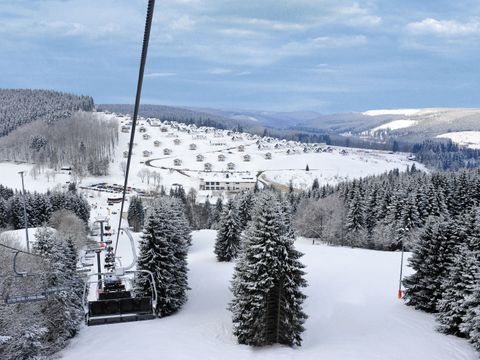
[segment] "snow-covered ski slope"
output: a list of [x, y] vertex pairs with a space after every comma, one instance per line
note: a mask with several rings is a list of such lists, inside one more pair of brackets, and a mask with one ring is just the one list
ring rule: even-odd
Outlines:
[[70, 360], [99, 359], [131, 360], [136, 359], [148, 360], [193, 359], [310, 359], [343, 360], [471, 360], [479, 358], [472, 347], [464, 340], [436, 332], [434, 316], [411, 309], [395, 298], [398, 276], [399, 253], [384, 252], [313, 245], [309, 239], [298, 239], [296, 247], [306, 255], [301, 259], [306, 265], [308, 285], [304, 292], [309, 296], [305, 302], [305, 310], [309, 317], [306, 323], [303, 346], [299, 348], [290, 348], [278, 345], [262, 348], [253, 348], [237, 344], [232, 332], [231, 313], [226, 309], [231, 298], [229, 287], [234, 263], [218, 263], [213, 253], [215, 232], [210, 230], [193, 232], [193, 243], [189, 253], [189, 300], [182, 310], [172, 316], [150, 321], [83, 328], [80, 333], [60, 355], [62, 359]]

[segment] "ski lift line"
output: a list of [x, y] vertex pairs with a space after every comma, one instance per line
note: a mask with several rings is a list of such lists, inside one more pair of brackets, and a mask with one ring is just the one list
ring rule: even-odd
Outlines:
[[116, 255], [118, 244], [122, 220], [122, 216], [123, 212], [126, 194], [132, 153], [138, 114], [139, 110], [145, 67], [148, 50], [149, 41], [154, 10], [155, 0], [149, 0], [148, 4], [145, 27], [141, 58], [137, 86], [136, 96], [133, 115], [130, 140], [127, 160], [124, 183], [118, 228], [114, 252], [114, 256]]
[[32, 256], [39, 257], [45, 259], [46, 259], [45, 257], [37, 254], [28, 252], [17, 248], [13, 247], [0, 243], [0, 246], [8, 249], [13, 251], [17, 253], [21, 253]]

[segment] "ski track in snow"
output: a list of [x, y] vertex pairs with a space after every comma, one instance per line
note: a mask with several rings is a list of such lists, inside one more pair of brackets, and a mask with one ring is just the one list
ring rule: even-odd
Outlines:
[[[308, 316], [302, 347], [292, 348], [276, 345], [263, 348], [253, 348], [238, 344], [232, 333], [231, 313], [226, 309], [231, 298], [229, 287], [234, 264], [217, 262], [213, 253], [215, 234], [211, 229], [193, 232], [193, 244], [189, 252], [189, 301], [176, 315], [150, 321], [89, 327], [83, 327], [79, 334], [59, 356], [63, 359], [74, 360], [115, 358], [115, 360], [148, 359], [267, 359], [398, 360], [410, 359], [463, 360], [477, 359], [477, 355], [467, 341], [451, 336], [446, 336], [435, 331], [436, 324], [432, 315], [420, 312], [406, 306], [396, 298], [398, 275], [399, 253], [385, 252], [314, 245], [307, 239], [297, 239], [297, 248], [305, 254], [302, 260], [306, 265], [308, 287], [304, 290], [308, 297], [304, 304], [304, 309]], [[120, 243], [120, 253], [128, 252], [127, 243]]]

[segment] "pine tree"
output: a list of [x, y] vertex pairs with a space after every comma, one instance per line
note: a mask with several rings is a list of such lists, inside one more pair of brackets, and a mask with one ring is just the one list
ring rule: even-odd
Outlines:
[[214, 253], [216, 254], [218, 261], [230, 261], [236, 258], [240, 247], [240, 238], [241, 230], [236, 208], [234, 202], [230, 199], [224, 208], [219, 221]]
[[230, 305], [230, 309], [233, 314], [234, 334], [238, 339], [239, 343], [256, 346], [260, 346], [276, 343], [300, 346], [302, 341], [303, 323], [307, 317], [302, 309], [302, 304], [305, 297], [299, 289], [306, 286], [304, 278], [303, 266], [298, 259], [303, 255], [294, 249], [294, 238], [285, 223], [286, 217], [282, 214], [280, 205], [273, 194], [265, 193], [260, 196], [251, 222], [244, 234], [241, 256], [236, 266], [232, 283], [232, 290], [234, 298]]
[[41, 227], [35, 234], [36, 240], [34, 247], [34, 251], [48, 260], [47, 284], [49, 288], [59, 288], [63, 290], [56, 292], [48, 298], [44, 305], [43, 311], [45, 315], [49, 320], [47, 326], [49, 333], [49, 338], [56, 346], [61, 347], [64, 341], [74, 336], [78, 331], [83, 318], [82, 299], [83, 291], [83, 283], [76, 273], [76, 251], [72, 243], [59, 238], [55, 231], [45, 227]]
[[469, 332], [468, 327], [468, 315], [469, 309], [478, 305], [472, 297], [475, 291], [477, 271], [480, 260], [480, 229], [477, 216], [476, 211], [472, 210], [463, 217], [459, 217], [452, 220], [454, 229], [452, 236], [454, 243], [454, 247], [452, 255], [453, 261], [449, 269], [449, 274], [442, 284], [443, 295], [438, 305], [439, 313], [437, 317], [440, 324], [439, 330], [445, 333], [460, 336], [467, 336]]
[[130, 202], [127, 214], [127, 218], [129, 225], [133, 227], [133, 232], [137, 232], [141, 231], [144, 224], [144, 209], [142, 199], [136, 196], [133, 196], [130, 201]]
[[438, 303], [442, 296], [442, 291], [441, 286], [447, 275], [449, 267], [452, 263], [452, 255], [454, 247], [454, 243], [452, 239], [452, 234], [453, 230], [451, 224], [432, 219], [426, 225], [422, 232], [418, 241], [415, 245], [412, 256], [409, 260], [410, 265], [416, 272], [403, 281], [406, 290], [405, 295], [406, 304], [427, 312], [436, 312]]
[[254, 200], [253, 199], [253, 193], [249, 191], [242, 194], [239, 200], [238, 211], [239, 223], [241, 231], [242, 231], [246, 228], [248, 223], [251, 219], [252, 215], [253, 205]]
[[0, 229], [7, 227], [8, 223], [8, 212], [7, 201], [0, 197]]
[[464, 336], [468, 335], [461, 330], [462, 324], [467, 313], [468, 307], [468, 299], [472, 294], [473, 286], [475, 283], [475, 274], [477, 269], [477, 265], [474, 258], [468, 249], [466, 245], [462, 245], [459, 252], [454, 257], [454, 261], [449, 270], [449, 275], [444, 281], [441, 286], [442, 292], [442, 297], [437, 306], [438, 310], [437, 319], [440, 323], [439, 330], [444, 333], [459, 336]]
[[[159, 316], [167, 316], [179, 310], [187, 300], [188, 283], [187, 278], [187, 253], [190, 240], [190, 232], [182, 210], [174, 201], [167, 199], [160, 199], [154, 206], [146, 221], [140, 246], [140, 252], [137, 263], [137, 268], [141, 270], [147, 270], [153, 273], [158, 293], [158, 301], [156, 311]], [[135, 285], [137, 291], [150, 296], [150, 285], [148, 276], [142, 274], [137, 277]]]
[[221, 214], [223, 210], [223, 203], [221, 198], [218, 198], [215, 204], [215, 206], [212, 213], [212, 228], [216, 229], [218, 227], [218, 223], [220, 219]]

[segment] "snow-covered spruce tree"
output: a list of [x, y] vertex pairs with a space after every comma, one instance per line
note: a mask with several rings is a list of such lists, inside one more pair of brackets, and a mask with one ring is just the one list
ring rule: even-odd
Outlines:
[[460, 329], [463, 333], [467, 334], [471, 342], [478, 352], [480, 349], [480, 269], [477, 268], [477, 272], [475, 277], [475, 281], [472, 288], [472, 294], [467, 299], [467, 304], [468, 308], [466, 313], [462, 320], [463, 320], [462, 324], [460, 325]]
[[[137, 268], [141, 270], [147, 270], [153, 273], [158, 293], [157, 312], [159, 316], [166, 316], [178, 311], [187, 300], [188, 283], [187, 278], [187, 254], [190, 241], [190, 231], [182, 210], [175, 200], [161, 197], [154, 205], [147, 218], [140, 244], [140, 252], [137, 263]], [[146, 295], [150, 295], [150, 288], [149, 277], [141, 273], [137, 278], [135, 285], [137, 290]]]
[[240, 239], [241, 231], [236, 206], [231, 198], [224, 207], [219, 221], [215, 246], [214, 251], [217, 257], [218, 261], [230, 261], [236, 258], [240, 247]]
[[34, 251], [38, 254], [45, 257], [48, 263], [46, 280], [48, 288], [64, 288], [64, 290], [57, 292], [50, 296], [43, 306], [42, 312], [48, 320], [46, 324], [48, 331], [47, 340], [50, 344], [50, 348], [53, 352], [63, 347], [66, 340], [74, 336], [78, 331], [83, 318], [82, 303], [81, 298], [82, 294], [83, 284], [76, 272], [76, 251], [71, 240], [66, 241], [58, 236], [55, 231], [45, 227], [37, 230], [35, 235], [36, 239], [34, 247]]
[[0, 197], [0, 229], [7, 227], [8, 223], [8, 210], [7, 201]]
[[301, 308], [305, 297], [300, 289], [305, 286], [303, 266], [298, 259], [303, 255], [294, 249], [294, 239], [288, 225], [285, 225], [286, 217], [282, 214], [280, 206], [274, 194], [267, 192], [259, 195], [252, 220], [243, 235], [241, 256], [235, 268], [232, 283], [233, 301], [229, 304], [233, 315], [234, 333], [239, 343], [256, 346], [261, 346], [276, 343], [301, 346], [301, 335], [304, 330], [303, 324], [307, 317]]
[[449, 269], [449, 274], [444, 280], [442, 284], [442, 298], [438, 304], [438, 312], [437, 319], [440, 323], [439, 330], [445, 333], [460, 336], [468, 336], [468, 324], [464, 324], [468, 319], [467, 313], [470, 309], [479, 305], [475, 301], [472, 297], [477, 283], [476, 279], [480, 257], [480, 231], [475, 210], [471, 210], [465, 217], [453, 219], [453, 225], [455, 229], [452, 235], [455, 243], [453, 262]]
[[221, 214], [223, 210], [223, 203], [221, 198], [219, 197], [216, 202], [214, 207], [212, 211], [212, 228], [215, 229], [218, 227], [218, 223], [220, 219]]
[[144, 224], [144, 209], [142, 199], [136, 196], [135, 196], [131, 198], [129, 206], [128, 211], [127, 217], [129, 225], [133, 227], [133, 231], [137, 232], [141, 231]]
[[241, 195], [239, 199], [238, 209], [238, 213], [240, 226], [242, 231], [246, 228], [248, 223], [251, 219], [253, 207], [254, 200], [253, 197], [253, 192], [249, 191], [242, 194]]
[[410, 265], [416, 272], [404, 280], [403, 283], [406, 289], [405, 296], [406, 304], [427, 312], [437, 312], [437, 305], [442, 296], [441, 284], [448, 275], [449, 268], [452, 263], [452, 254], [454, 250], [454, 241], [452, 237], [453, 230], [451, 224], [445, 222], [437, 219], [429, 219], [413, 249], [413, 253], [409, 261]]

